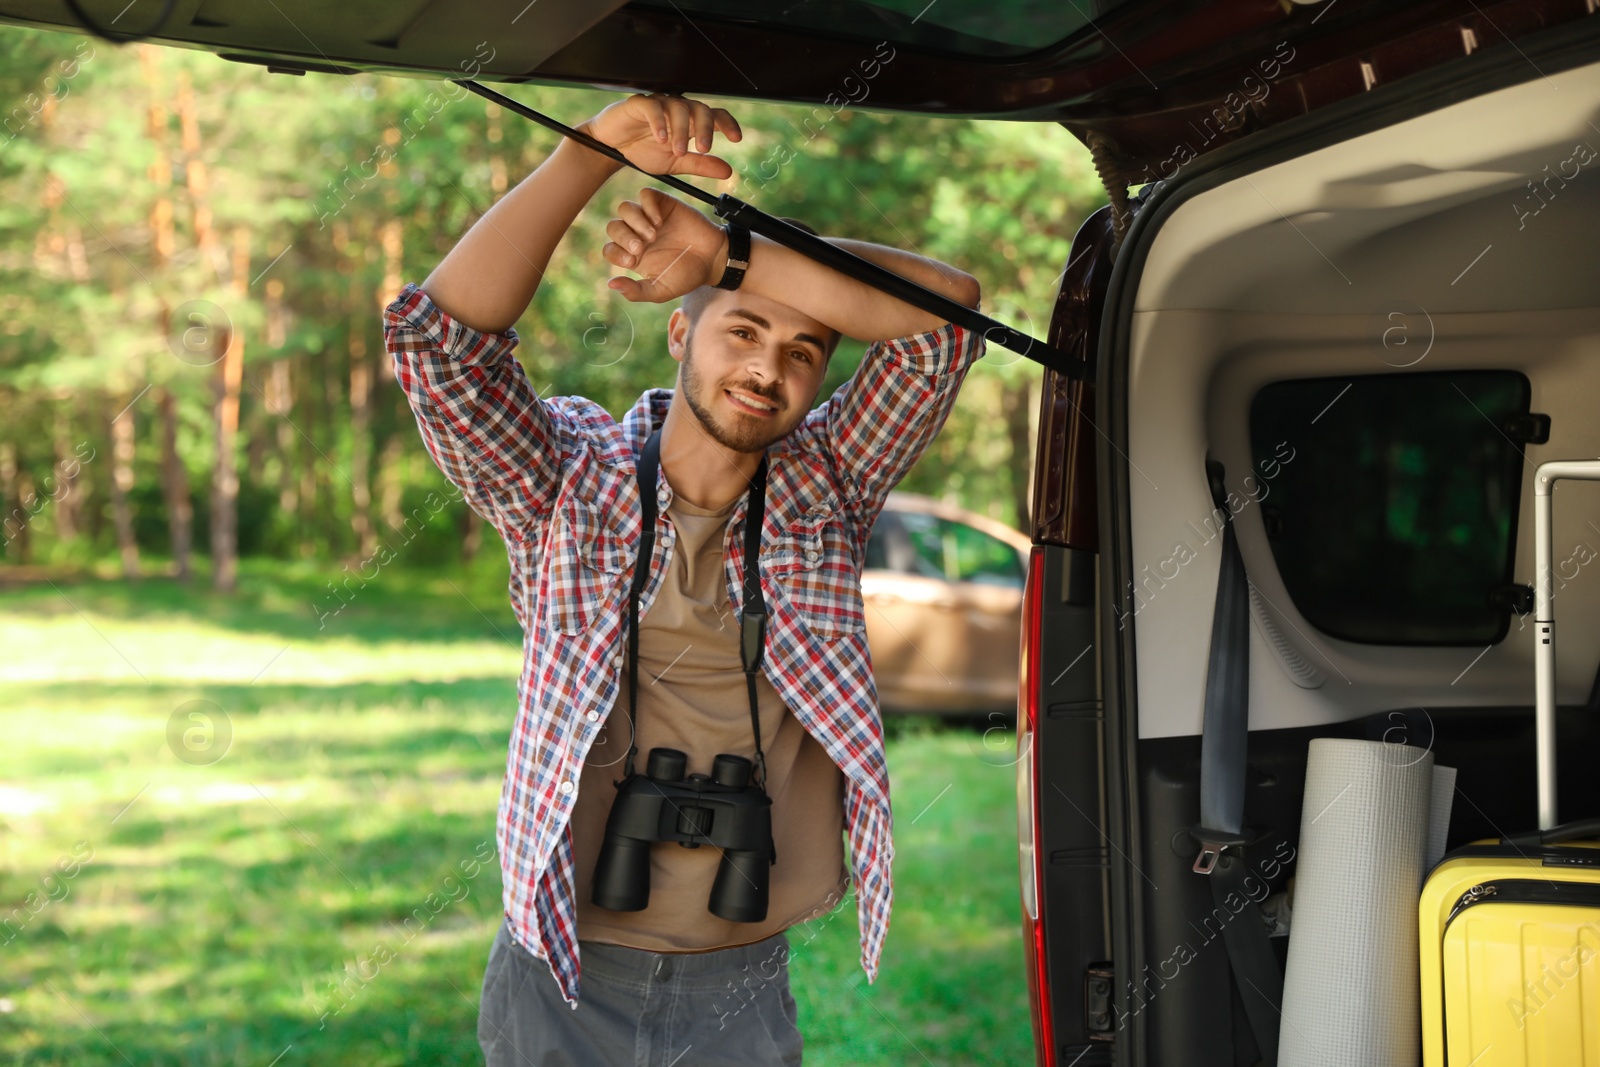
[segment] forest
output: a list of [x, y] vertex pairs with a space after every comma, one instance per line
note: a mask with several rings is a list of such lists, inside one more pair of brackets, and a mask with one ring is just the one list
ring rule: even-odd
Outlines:
[[[239, 557], [356, 562], [386, 550], [409, 566], [470, 562], [494, 536], [430, 464], [383, 347], [380, 311], [407, 282], [420, 282], [473, 221], [553, 150], [555, 135], [445, 80], [360, 74], [288, 76], [206, 54], [7, 27], [0, 45], [0, 507], [4, 570], [20, 578], [55, 570], [202, 579], [223, 592], [234, 586]], [[851, 107], [797, 107], [723, 99], [746, 131], [742, 143], [724, 146], [734, 177], [702, 184], [833, 235], [879, 241], [951, 262], [980, 278], [986, 312], [1041, 337], [1075, 228], [1105, 199], [1085, 150], [1062, 128], [873, 113], [869, 78]], [[665, 348], [666, 306], [630, 304], [604, 286], [613, 269], [599, 255], [611, 209], [648, 180], [625, 171], [602, 190], [569, 234], [518, 328], [518, 355], [540, 395], [584, 394], [619, 416], [645, 388], [671, 385], [675, 366]], [[931, 494], [1025, 528], [1040, 368], [994, 347], [974, 370], [941, 437], [900, 488]], [[618, 97], [588, 89], [523, 84], [498, 89], [572, 124]], [[823, 396], [848, 378], [862, 352], [847, 341], [833, 360]]]

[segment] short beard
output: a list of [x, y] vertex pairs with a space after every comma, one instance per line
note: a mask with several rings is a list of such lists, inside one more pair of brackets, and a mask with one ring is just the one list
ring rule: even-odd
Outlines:
[[[738, 453], [755, 454], [763, 452], [770, 444], [786, 435], [789, 428], [778, 429], [774, 432], [765, 432], [754, 418], [742, 419], [732, 428], [719, 425], [708, 408], [702, 404], [697, 395], [704, 384], [693, 361], [692, 328], [685, 340], [685, 352], [681, 367], [682, 390], [686, 403], [702, 428], [719, 445]], [[738, 388], [778, 403], [759, 388], [742, 383]]]

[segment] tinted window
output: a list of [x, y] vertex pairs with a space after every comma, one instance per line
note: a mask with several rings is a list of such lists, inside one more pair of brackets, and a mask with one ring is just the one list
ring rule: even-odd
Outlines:
[[958, 580], [1020, 588], [1024, 585], [1025, 575], [1018, 553], [1007, 543], [969, 526], [953, 522], [945, 522], [946, 534], [952, 547]]
[[914, 550], [911, 572], [928, 577], [1021, 588], [1026, 578], [1020, 555], [1006, 542], [965, 524], [914, 512], [901, 512], [898, 517]]
[[[746, 22], [753, 20], [775, 29], [817, 30], [840, 36], [974, 56], [1018, 55], [1049, 46], [1089, 26], [1090, 21], [1123, 4], [1127, 0], [1076, 0], [1070, 4], [1054, 0], [885, 0], [874, 3], [858, 0], [808, 0], [754, 8], [745, 0], [635, 0], [634, 7], [658, 8], [693, 20], [698, 16], [721, 17]], [[839, 95], [850, 95], [850, 86], [842, 85]]]
[[890, 557], [892, 540], [899, 526], [892, 514], [882, 511], [871, 529], [866, 549], [864, 568], [883, 570], [891, 569]]
[[1511, 419], [1529, 410], [1529, 381], [1517, 372], [1489, 371], [1381, 375], [1278, 382], [1260, 389], [1251, 404], [1250, 429], [1256, 468], [1247, 506], [1260, 506], [1274, 557], [1293, 603], [1312, 624], [1330, 635], [1356, 642], [1423, 645], [1487, 644], [1505, 636], [1510, 612], [1491, 603], [1491, 591], [1511, 580], [1514, 525], [1525, 458], [1511, 438]]
[[901, 512], [899, 518], [914, 551], [909, 572], [932, 578], [947, 578], [953, 569], [947, 559], [945, 541], [939, 520], [933, 516], [914, 512]]

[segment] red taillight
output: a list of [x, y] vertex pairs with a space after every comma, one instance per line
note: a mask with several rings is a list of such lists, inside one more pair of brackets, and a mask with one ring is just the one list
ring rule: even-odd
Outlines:
[[1035, 735], [1039, 719], [1042, 615], [1046, 549], [1036, 545], [1032, 550], [1025, 591], [1020, 649], [1017, 731], [1017, 809], [1021, 890], [1028, 985], [1038, 1067], [1055, 1067], [1055, 1059], [1044, 926], [1039, 904], [1041, 892], [1038, 827], [1038, 774]]

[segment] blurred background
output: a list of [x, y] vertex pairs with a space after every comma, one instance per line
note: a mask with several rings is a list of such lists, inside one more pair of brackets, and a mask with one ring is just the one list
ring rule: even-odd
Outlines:
[[[478, 984], [500, 909], [493, 821], [521, 663], [503, 548], [428, 459], [383, 347], [380, 312], [406, 282], [420, 282], [471, 223], [554, 147], [554, 135], [441, 80], [280, 75], [201, 54], [9, 28], [0, 31], [0, 915], [0, 1060], [31, 1064], [475, 1063]], [[896, 811], [896, 907], [880, 979], [868, 986], [857, 961], [854, 901], [793, 931], [793, 979], [811, 1064], [1021, 1062], [1031, 1056], [1017, 902], [1010, 726], [895, 718], [889, 752]], [[1042, 337], [1075, 227], [1105, 200], [1085, 150], [1062, 129], [724, 101], [746, 130], [743, 144], [721, 147], [736, 176], [714, 186], [830, 234], [874, 240], [949, 261], [980, 278], [986, 312]], [[663, 328], [671, 306], [631, 305], [606, 289], [603, 224], [640, 183], [620, 174], [568, 234], [519, 330], [519, 355], [540, 395], [585, 394], [619, 416], [644, 389], [674, 381]], [[994, 348], [973, 370], [945, 430], [901, 487], [1025, 529], [1039, 369]], [[571, 124], [617, 99], [616, 94], [526, 85], [507, 92]], [[847, 341], [833, 358], [825, 394], [855, 371], [862, 348]]]

